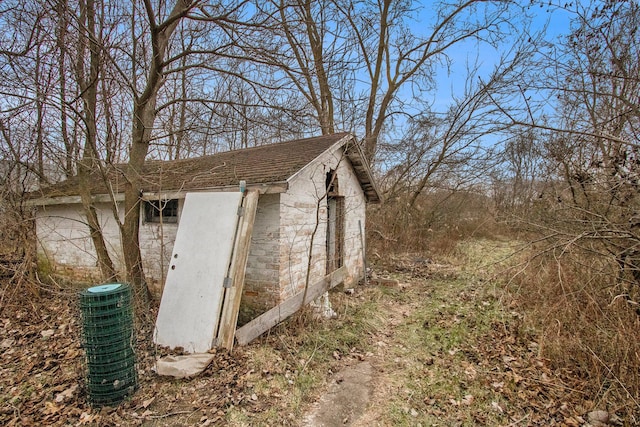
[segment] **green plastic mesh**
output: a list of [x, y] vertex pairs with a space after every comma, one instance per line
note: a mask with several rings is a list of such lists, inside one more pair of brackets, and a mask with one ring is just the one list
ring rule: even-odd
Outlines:
[[116, 405], [134, 392], [137, 387], [137, 378], [135, 362], [133, 316], [131, 287], [124, 283], [113, 283], [89, 288], [80, 293], [80, 305], [83, 326], [82, 333], [82, 343], [86, 357], [86, 384], [90, 402], [95, 406]]

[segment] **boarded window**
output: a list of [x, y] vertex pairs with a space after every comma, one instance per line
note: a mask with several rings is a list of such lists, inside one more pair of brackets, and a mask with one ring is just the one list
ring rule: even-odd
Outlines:
[[330, 168], [330, 171], [326, 173], [326, 183], [325, 181], [326, 186], [327, 196], [335, 196], [339, 195], [338, 181], [338, 177], [336, 171]]
[[327, 275], [343, 266], [344, 262], [344, 197], [339, 195], [339, 185], [337, 171], [331, 169], [326, 174], [326, 180], [325, 182], [327, 194], [327, 229], [326, 252], [326, 265]]

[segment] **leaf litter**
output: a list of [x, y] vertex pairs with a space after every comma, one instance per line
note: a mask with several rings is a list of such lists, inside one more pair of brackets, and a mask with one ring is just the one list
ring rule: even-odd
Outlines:
[[[365, 360], [373, 365], [372, 401], [360, 418], [348, 421], [353, 425], [381, 425], [462, 426], [468, 425], [535, 426], [555, 425], [575, 427], [633, 425], [633, 420], [624, 420], [582, 391], [580, 379], [567, 370], [553, 370], [549, 361], [542, 358], [535, 331], [526, 330], [521, 314], [502, 307], [488, 278], [468, 275], [452, 264], [407, 256], [390, 259], [385, 265], [376, 267], [376, 275], [397, 279], [401, 287], [358, 286], [351, 292], [331, 295], [340, 318], [307, 324], [297, 329], [294, 319], [247, 347], [236, 347], [232, 353], [214, 350], [214, 361], [196, 378], [182, 380], [160, 377], [153, 371], [154, 360], [167, 352], [151, 344], [151, 327], [138, 327], [136, 346], [139, 386], [134, 395], [116, 407], [92, 408], [88, 402], [75, 294], [51, 293], [28, 302], [11, 302], [0, 312], [0, 424], [8, 426], [50, 425], [61, 426], [106, 425], [301, 425], [304, 415], [342, 369]], [[383, 322], [363, 321], [369, 330], [349, 338], [349, 344], [316, 342], [337, 329], [348, 330], [356, 323], [349, 317], [368, 304]]]

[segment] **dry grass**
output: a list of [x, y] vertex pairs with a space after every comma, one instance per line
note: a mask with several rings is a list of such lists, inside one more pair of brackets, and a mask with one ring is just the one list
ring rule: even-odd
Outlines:
[[[623, 295], [625, 291], [618, 283], [619, 266], [612, 257], [602, 256], [606, 251], [583, 251], [574, 245], [562, 245], [562, 252], [549, 249], [552, 245], [526, 245], [511, 256], [503, 254], [511, 268], [493, 266], [494, 274], [499, 274], [499, 282], [507, 283], [506, 287], [497, 289], [497, 296], [506, 308], [522, 314], [522, 329], [531, 332], [539, 346], [537, 352], [542, 359], [584, 398], [583, 408], [601, 408], [620, 414], [629, 425], [640, 425], [640, 306], [628, 302]], [[370, 240], [371, 258], [394, 251], [421, 251], [429, 256], [450, 256], [465, 264], [462, 268], [481, 270], [485, 267], [471, 264], [484, 257], [471, 253], [460, 253], [461, 249], [472, 252], [475, 245], [461, 244], [469, 238], [510, 236], [521, 240], [526, 230], [516, 230], [497, 222], [493, 213], [476, 205], [472, 199], [468, 204], [452, 203], [437, 204], [433, 201], [425, 201], [411, 211], [401, 201], [393, 206], [383, 206], [370, 213], [369, 230], [374, 230]], [[487, 247], [483, 243], [481, 250], [487, 251]], [[640, 287], [635, 283], [636, 294]]]
[[501, 235], [504, 231], [504, 226], [496, 222], [496, 216], [489, 207], [491, 203], [486, 197], [473, 193], [460, 192], [437, 194], [419, 198], [416, 204], [409, 206], [409, 197], [405, 195], [398, 196], [382, 205], [371, 207], [368, 211], [367, 225], [368, 235], [368, 246], [372, 254], [418, 252], [434, 254], [441, 256], [450, 255], [461, 241], [473, 238], [491, 238]]
[[640, 422], [640, 348], [640, 316], [635, 306], [630, 304], [621, 295], [617, 285], [615, 264], [609, 264], [600, 257], [591, 257], [583, 253], [566, 253], [559, 257], [552, 252], [545, 252], [529, 261], [512, 279], [510, 287], [511, 306], [525, 312], [528, 325], [539, 331], [540, 355], [547, 359], [553, 368], [566, 371], [567, 375], [580, 381], [580, 387], [598, 407], [605, 407], [624, 414], [626, 419]]

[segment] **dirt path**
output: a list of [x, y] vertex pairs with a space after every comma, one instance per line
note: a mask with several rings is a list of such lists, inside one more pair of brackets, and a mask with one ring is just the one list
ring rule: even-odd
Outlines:
[[[402, 344], [397, 342], [395, 330], [398, 326], [402, 325], [404, 320], [414, 311], [410, 305], [396, 305], [390, 304], [385, 307], [388, 320], [388, 327], [376, 335], [374, 345], [376, 349], [372, 358], [373, 370], [373, 376], [370, 382], [371, 389], [370, 398], [370, 403], [358, 418], [354, 420], [353, 426], [366, 427], [380, 424], [379, 420], [383, 418], [383, 413], [386, 401], [390, 395], [394, 393], [394, 382], [392, 378], [395, 371], [394, 367], [399, 365], [401, 361], [394, 357], [390, 350], [394, 348], [401, 348]], [[406, 290], [406, 284], [402, 284], [402, 289]]]
[[307, 427], [335, 426], [350, 425], [359, 421], [369, 402], [371, 393], [372, 367], [370, 363], [366, 361], [346, 368], [337, 374], [329, 389], [314, 406], [313, 411], [304, 418], [303, 425]]
[[[335, 375], [343, 381], [332, 384], [306, 419], [308, 426], [388, 426], [392, 425], [457, 426], [487, 425], [492, 426], [542, 425], [587, 426], [590, 402], [548, 367], [547, 361], [538, 357], [539, 351], [534, 335], [523, 327], [522, 315], [505, 307], [502, 292], [495, 281], [494, 268], [487, 260], [499, 259], [508, 248], [498, 244], [491, 246], [468, 246], [465, 253], [459, 254], [458, 264], [417, 263], [411, 259], [399, 262], [387, 273], [399, 279], [399, 286], [384, 289], [377, 308], [386, 321], [368, 338], [370, 350], [360, 365], [367, 364], [372, 369], [359, 377], [352, 366]], [[359, 390], [364, 398], [351, 394], [347, 390]], [[363, 408], [362, 399], [369, 399]]]
[[[394, 388], [393, 382], [394, 366], [402, 362], [396, 356], [392, 361], [392, 348], [404, 348], [396, 339], [397, 330], [414, 311], [416, 304], [411, 302], [399, 304], [389, 302], [379, 305], [386, 320], [384, 327], [372, 336], [373, 351], [365, 355], [366, 360], [345, 368], [337, 374], [326, 392], [312, 408], [311, 412], [305, 416], [303, 426], [309, 427], [360, 426], [365, 427], [380, 424], [386, 401]], [[388, 292], [408, 293], [410, 284], [398, 282], [389, 287]]]

